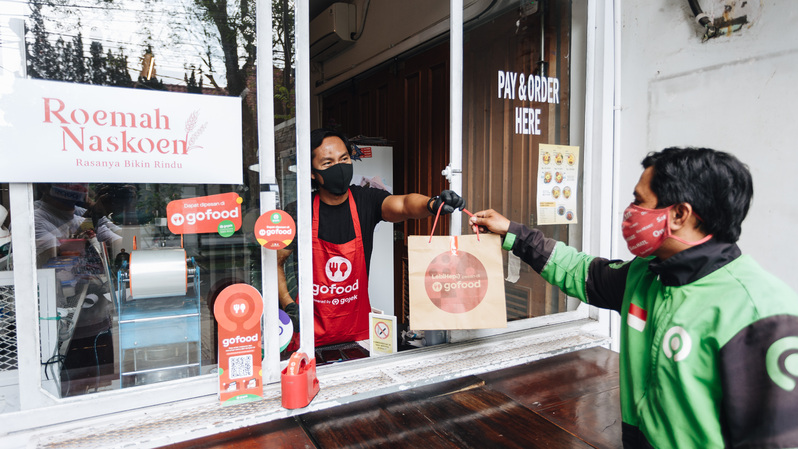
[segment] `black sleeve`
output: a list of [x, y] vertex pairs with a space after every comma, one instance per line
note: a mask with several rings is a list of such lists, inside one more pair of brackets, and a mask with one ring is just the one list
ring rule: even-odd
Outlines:
[[531, 229], [517, 222], [511, 222], [508, 233], [516, 236], [512, 249], [513, 253], [530, 266], [534, 270], [539, 273], [544, 269], [552, 254], [557, 241], [553, 239], [545, 237], [542, 232], [536, 229]]
[[602, 308], [614, 310], [620, 313], [623, 302], [629, 268], [629, 262], [625, 262], [618, 260], [611, 260], [598, 257], [592, 260], [588, 268], [588, 276], [586, 284], [586, 293], [589, 304]]
[[777, 315], [758, 320], [742, 330], [720, 349], [720, 369], [722, 392], [722, 424], [728, 447], [755, 447], [759, 448], [798, 447], [798, 315]]

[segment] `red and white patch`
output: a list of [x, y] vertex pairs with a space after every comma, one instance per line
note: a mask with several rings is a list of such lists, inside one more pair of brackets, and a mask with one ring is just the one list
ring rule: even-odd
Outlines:
[[647, 317], [647, 311], [639, 307], [634, 304], [630, 304], [629, 311], [627, 317], [627, 322], [629, 326], [636, 330], [641, 332], [645, 329]]

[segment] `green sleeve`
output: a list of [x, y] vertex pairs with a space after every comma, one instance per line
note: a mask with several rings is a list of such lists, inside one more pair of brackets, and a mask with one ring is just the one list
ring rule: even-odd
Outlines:
[[573, 248], [568, 246], [561, 242], [557, 242], [551, 256], [540, 274], [548, 282], [558, 287], [570, 296], [575, 297], [584, 302], [587, 302], [586, 287], [589, 266], [595, 257], [578, 251]]

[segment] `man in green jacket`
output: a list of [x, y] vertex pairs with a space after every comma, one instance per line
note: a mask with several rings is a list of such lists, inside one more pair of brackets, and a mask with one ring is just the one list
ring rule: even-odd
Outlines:
[[540, 231], [512, 222], [493, 210], [477, 212], [469, 224], [504, 235], [504, 246], [541, 274], [544, 279], [586, 303], [620, 312], [621, 318], [620, 382], [624, 448], [798, 447], [798, 294], [765, 270], [736, 246], [753, 194], [752, 179], [747, 167], [730, 154], [703, 148], [670, 148], [648, 155], [643, 161], [644, 170], [634, 191], [634, 200], [624, 213], [622, 231], [634, 260], [623, 262], [590, 256], [542, 235]]

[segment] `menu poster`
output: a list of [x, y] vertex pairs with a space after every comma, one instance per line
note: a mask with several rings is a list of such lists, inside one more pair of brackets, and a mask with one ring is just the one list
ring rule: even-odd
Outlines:
[[577, 191], [579, 168], [579, 146], [540, 144], [538, 157], [537, 208], [537, 225], [564, 224], [574, 224], [578, 223], [577, 212]]

